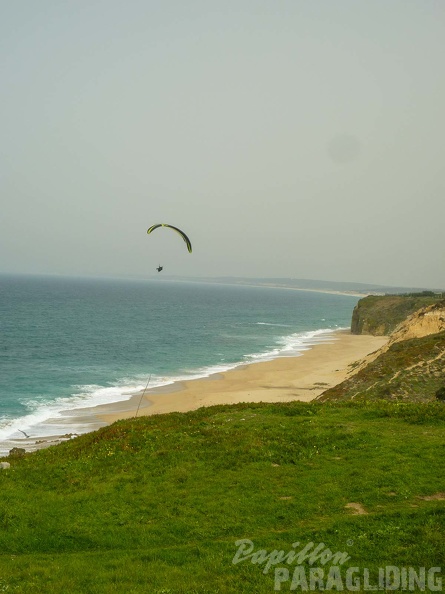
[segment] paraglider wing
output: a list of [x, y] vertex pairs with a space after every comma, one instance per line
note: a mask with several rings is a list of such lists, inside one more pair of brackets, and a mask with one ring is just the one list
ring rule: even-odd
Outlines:
[[181, 235], [187, 246], [188, 252], [192, 254], [192, 246], [190, 241], [186, 234], [181, 230], [178, 228], [168, 224], [154, 224], [156, 225], [152, 225], [147, 231], [147, 234], [149, 234], [156, 229], [160, 227], [166, 227], [172, 229]]

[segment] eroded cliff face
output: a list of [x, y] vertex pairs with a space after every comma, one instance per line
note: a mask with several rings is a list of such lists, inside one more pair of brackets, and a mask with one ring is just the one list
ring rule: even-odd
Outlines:
[[399, 341], [414, 338], [420, 338], [431, 334], [435, 334], [445, 329], [445, 299], [437, 303], [421, 309], [409, 316], [406, 320], [399, 324], [390, 336], [388, 344], [392, 344]]
[[397, 326], [383, 346], [363, 359], [353, 365], [348, 378], [343, 382], [323, 393], [319, 398], [320, 400], [377, 399], [419, 402], [434, 401], [437, 397], [438, 391], [445, 389], [445, 300], [442, 300], [422, 308], [410, 315]]
[[404, 322], [408, 317], [422, 308], [439, 303], [440, 297], [432, 295], [427, 295], [420, 294], [411, 296], [399, 295], [370, 296], [360, 299], [353, 311], [351, 323], [351, 330], [352, 334], [369, 334], [377, 336], [386, 335], [390, 335], [400, 323]]
[[412, 339], [419, 338], [439, 333], [445, 329], [445, 299], [436, 303], [420, 309], [407, 317], [405, 320], [401, 322], [389, 336], [388, 342], [379, 349], [362, 360], [355, 370], [356, 372], [364, 368], [369, 362], [373, 361], [382, 354], [386, 352], [393, 344]]

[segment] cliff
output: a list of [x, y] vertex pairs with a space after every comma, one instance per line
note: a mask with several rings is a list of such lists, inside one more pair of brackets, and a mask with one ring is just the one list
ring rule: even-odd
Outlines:
[[351, 325], [351, 333], [356, 334], [388, 335], [402, 322], [410, 315], [422, 308], [440, 301], [440, 297], [430, 294], [415, 294], [413, 295], [396, 295], [370, 296], [360, 299], [353, 311]]
[[427, 401], [436, 399], [436, 392], [445, 386], [445, 300], [440, 300], [411, 314], [394, 329], [385, 345], [361, 361], [357, 362], [351, 370], [351, 374], [347, 380], [323, 393], [319, 399], [323, 401], [355, 399], [361, 400], [384, 399], [412, 401]]

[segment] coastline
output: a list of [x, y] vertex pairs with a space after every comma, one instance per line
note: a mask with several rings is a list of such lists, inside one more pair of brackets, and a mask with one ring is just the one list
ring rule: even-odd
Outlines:
[[333, 333], [329, 340], [307, 347], [299, 356], [281, 357], [272, 360], [241, 365], [224, 373], [220, 373], [204, 378], [182, 381], [134, 395], [128, 401], [96, 407], [95, 412], [106, 424], [125, 418], [134, 417], [138, 410], [138, 416], [176, 412], [187, 412], [205, 406], [246, 402], [286, 402], [296, 400], [308, 402], [320, 396], [325, 390], [338, 384], [348, 377], [353, 372], [350, 365], [370, 354], [385, 344], [389, 337], [362, 335], [352, 335], [349, 331], [341, 330]]
[[[342, 290], [323, 288], [306, 288], [293, 286], [284, 284], [254, 282], [256, 283], [242, 282], [226, 282], [213, 281], [208, 279], [202, 280], [198, 280], [167, 278], [161, 282], [201, 283], [216, 285], [221, 285], [264, 288], [293, 290], [296, 291], [321, 293], [325, 294], [349, 296], [360, 298], [364, 298], [370, 295], [381, 295], [385, 294], [373, 291], [366, 291], [362, 292], [354, 290]], [[159, 280], [157, 277], [153, 276], [150, 280]]]
[[[138, 416], [192, 411], [198, 408], [221, 404], [234, 404], [244, 402], [267, 402], [312, 401], [330, 387], [337, 385], [353, 373], [351, 365], [384, 345], [389, 340], [387, 336], [352, 335], [349, 330], [339, 330], [331, 334], [328, 340], [308, 346], [297, 356], [281, 357], [266, 361], [243, 364], [228, 371], [201, 378], [175, 382], [166, 386], [151, 388], [132, 395], [129, 399], [82, 409], [74, 409], [65, 413], [66, 433], [35, 438], [18, 438], [8, 440], [7, 452], [14, 447], [23, 448], [28, 452], [57, 444], [75, 437], [70, 428], [79, 424], [88, 427], [88, 433], [118, 420]], [[59, 427], [61, 419], [57, 419]]]
[[276, 288], [296, 291], [311, 292], [329, 294], [333, 295], [337, 295], [350, 296], [358, 298], [364, 298], [375, 293], [366, 292], [362, 292], [351, 290], [352, 291], [344, 290], [325, 289], [307, 288], [303, 288], [270, 283], [256, 284], [242, 284], [240, 283], [235, 286], [252, 286], [266, 288]]

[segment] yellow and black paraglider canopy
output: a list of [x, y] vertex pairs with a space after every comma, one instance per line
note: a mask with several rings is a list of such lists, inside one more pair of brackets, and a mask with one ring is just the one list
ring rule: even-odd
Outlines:
[[171, 229], [177, 232], [183, 239], [187, 246], [188, 252], [192, 254], [192, 246], [190, 241], [187, 235], [180, 229], [176, 227], [169, 224], [154, 224], [156, 225], [152, 225], [147, 231], [147, 235], [151, 233], [156, 229], [160, 227], [166, 227]]

